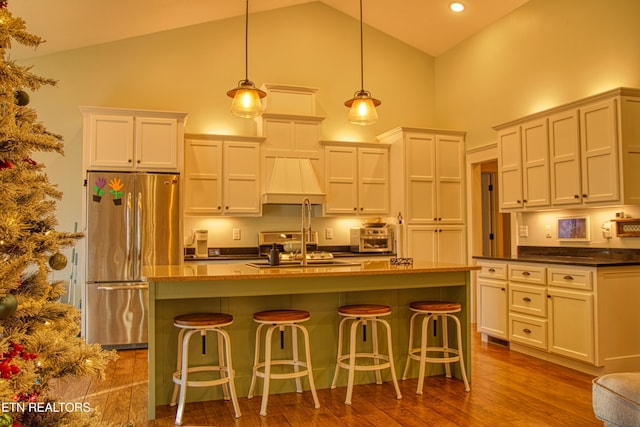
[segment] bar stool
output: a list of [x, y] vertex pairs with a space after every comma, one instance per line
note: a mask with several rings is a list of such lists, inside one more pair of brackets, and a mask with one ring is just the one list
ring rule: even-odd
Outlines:
[[[302, 394], [301, 377], [308, 376], [309, 386], [313, 397], [315, 410], [320, 408], [312, 373], [311, 357], [308, 331], [304, 326], [299, 324], [310, 319], [309, 312], [301, 310], [271, 310], [254, 313], [253, 319], [259, 324], [256, 333], [256, 339], [253, 372], [252, 378], [247, 398], [252, 399], [257, 376], [263, 378], [263, 389], [260, 415], [265, 417], [269, 392], [269, 384], [271, 379], [287, 379], [294, 378], [297, 392]], [[286, 328], [291, 328], [292, 346], [292, 359], [272, 359], [272, 334], [277, 328], [280, 332], [280, 348], [284, 350], [284, 332]], [[305, 353], [305, 361], [299, 359], [298, 345], [298, 330], [303, 334]], [[273, 373], [271, 368], [276, 365], [293, 365], [293, 372]], [[266, 325], [264, 361], [260, 362], [262, 330]]]
[[[206, 387], [218, 385], [223, 385], [224, 400], [231, 398], [234, 407], [236, 419], [241, 416], [238, 404], [234, 383], [234, 372], [232, 368], [230, 336], [227, 331], [222, 328], [233, 323], [233, 316], [225, 313], [195, 313], [176, 316], [173, 325], [180, 329], [178, 336], [177, 369], [173, 374], [174, 388], [170, 406], [175, 406], [177, 400], [178, 406], [175, 422], [176, 425], [182, 425], [182, 420], [185, 404], [187, 387]], [[193, 367], [188, 367], [189, 344], [190, 338], [197, 332], [202, 336], [202, 354], [205, 355], [205, 337], [208, 332], [213, 332], [217, 335], [218, 365], [197, 366]], [[188, 380], [188, 374], [196, 372], [208, 372], [215, 371], [220, 373], [220, 378], [207, 380]]]
[[[446, 378], [451, 378], [451, 362], [459, 362], [466, 393], [470, 390], [464, 363], [462, 347], [462, 333], [460, 321], [454, 314], [461, 311], [461, 304], [452, 302], [428, 301], [420, 301], [410, 303], [410, 310], [414, 312], [410, 321], [409, 345], [407, 361], [402, 379], [406, 379], [411, 359], [419, 362], [418, 384], [416, 394], [422, 394], [424, 381], [426, 363], [445, 363]], [[427, 332], [430, 319], [436, 321], [439, 316], [442, 320], [442, 347], [431, 347], [427, 345]], [[456, 323], [457, 343], [457, 349], [449, 347], [448, 330], [447, 325], [448, 319], [452, 319]], [[421, 325], [421, 340], [420, 347], [413, 347], [414, 324], [419, 316], [424, 316]], [[428, 357], [429, 353], [441, 354], [440, 356]]]
[[[391, 329], [389, 323], [380, 317], [391, 315], [391, 308], [385, 305], [367, 304], [359, 304], [357, 305], [348, 305], [339, 307], [338, 314], [343, 317], [339, 325], [338, 350], [335, 372], [331, 387], [335, 390], [340, 368], [348, 369], [348, 383], [345, 404], [351, 405], [355, 371], [375, 371], [376, 379], [376, 384], [382, 384], [380, 371], [389, 368], [398, 399], [402, 398], [397, 381], [393, 359]], [[356, 343], [356, 336], [358, 325], [363, 325], [363, 340], [366, 341], [366, 329], [367, 323], [371, 323], [372, 333], [372, 353], [357, 352]], [[388, 354], [380, 354], [378, 346], [378, 333], [377, 326], [379, 322], [386, 330], [388, 349]], [[343, 354], [342, 346], [344, 330], [350, 322], [349, 352]], [[357, 360], [366, 361], [372, 361], [374, 364], [358, 364]]]

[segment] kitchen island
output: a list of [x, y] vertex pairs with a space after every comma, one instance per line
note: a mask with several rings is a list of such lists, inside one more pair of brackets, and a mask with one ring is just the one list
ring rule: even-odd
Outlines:
[[[432, 263], [418, 263], [408, 266], [394, 266], [387, 260], [358, 262], [331, 266], [290, 266], [279, 268], [256, 268], [243, 264], [159, 266], [146, 269], [145, 275], [149, 283], [149, 419], [155, 419], [156, 405], [168, 404], [173, 386], [172, 374], [175, 369], [178, 330], [173, 326], [173, 318], [180, 314], [206, 311], [225, 312], [234, 315], [234, 323], [228, 327], [232, 342], [232, 357], [238, 395], [246, 397], [251, 377], [256, 324], [252, 320], [253, 312], [287, 307], [310, 311], [311, 319], [304, 323], [310, 333], [314, 377], [317, 389], [330, 387], [335, 365], [339, 317], [336, 310], [340, 305], [360, 303], [388, 304], [394, 311], [388, 320], [392, 326], [396, 372], [400, 375], [406, 360], [410, 312], [407, 305], [413, 300], [446, 300], [460, 302], [463, 308], [459, 316], [463, 326], [463, 344], [467, 374], [471, 380], [470, 347], [470, 272], [479, 268], [474, 266]], [[189, 389], [189, 401], [221, 399], [219, 387]], [[200, 340], [192, 339], [191, 363], [203, 364], [209, 356], [200, 357]], [[271, 393], [294, 391], [289, 381], [272, 382]], [[374, 382], [369, 372], [363, 372], [355, 378], [359, 383]], [[443, 372], [440, 366], [430, 368], [428, 375]], [[339, 387], [346, 383], [346, 375], [340, 378]], [[413, 367], [412, 376], [417, 375], [417, 366]], [[454, 375], [460, 375], [454, 365]]]

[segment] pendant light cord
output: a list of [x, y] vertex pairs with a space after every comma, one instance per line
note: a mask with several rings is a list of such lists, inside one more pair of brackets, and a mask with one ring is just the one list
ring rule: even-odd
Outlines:
[[360, 0], [360, 45], [361, 43], [360, 49], [361, 75], [361, 92], [364, 92], [364, 82], [363, 61], [363, 31], [362, 4], [362, 0]]
[[248, 81], [248, 24], [249, 4], [249, 0], [246, 0], [245, 26], [245, 81]]

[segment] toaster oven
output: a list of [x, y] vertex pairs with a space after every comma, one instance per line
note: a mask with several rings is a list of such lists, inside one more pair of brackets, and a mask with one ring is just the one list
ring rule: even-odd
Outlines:
[[350, 249], [352, 252], [367, 253], [393, 252], [393, 228], [385, 226], [386, 227], [370, 227], [354, 228], [350, 230]]

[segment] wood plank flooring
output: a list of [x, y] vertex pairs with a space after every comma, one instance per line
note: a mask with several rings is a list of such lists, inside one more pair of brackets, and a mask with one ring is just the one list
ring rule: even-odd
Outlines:
[[[593, 415], [591, 404], [591, 384], [592, 376], [511, 351], [501, 345], [482, 343], [479, 334], [474, 331], [472, 335], [472, 359], [473, 379], [470, 393], [465, 393], [462, 381], [430, 376], [425, 380], [424, 395], [415, 395], [416, 380], [399, 381], [403, 398], [397, 401], [392, 384], [355, 386], [351, 407], [344, 405], [345, 388], [317, 390], [322, 408], [314, 410], [310, 393], [270, 395], [267, 417], [259, 417], [260, 395], [251, 400], [239, 398], [242, 417], [235, 420], [231, 402], [217, 401], [188, 404], [185, 410], [184, 425], [199, 426], [383, 426], [387, 427], [408, 426], [603, 426]], [[106, 380], [84, 380], [60, 385], [57, 392], [61, 400], [90, 402], [92, 410], [100, 411], [102, 425], [159, 427], [174, 425], [175, 408], [158, 407], [156, 421], [147, 421], [147, 350], [127, 350], [119, 352], [120, 358], [109, 365]]]

